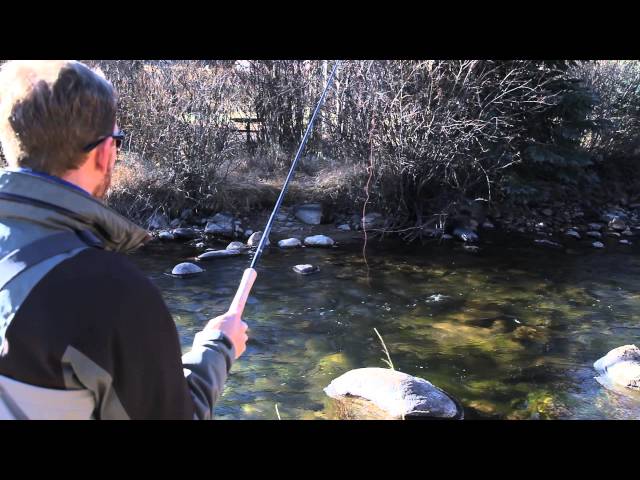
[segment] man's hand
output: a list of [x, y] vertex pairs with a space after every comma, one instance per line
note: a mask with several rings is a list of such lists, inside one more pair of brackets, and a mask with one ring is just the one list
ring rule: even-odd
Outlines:
[[236, 355], [236, 359], [239, 358], [246, 349], [246, 343], [248, 339], [247, 331], [248, 325], [242, 320], [240, 315], [230, 312], [228, 312], [220, 316], [216, 317], [209, 321], [204, 330], [215, 329], [219, 330], [229, 337], [235, 348]]

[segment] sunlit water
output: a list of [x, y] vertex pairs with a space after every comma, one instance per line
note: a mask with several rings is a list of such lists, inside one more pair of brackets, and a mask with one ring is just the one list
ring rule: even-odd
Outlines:
[[[617, 419], [640, 418], [640, 401], [605, 390], [594, 378], [593, 362], [617, 346], [640, 342], [640, 263], [635, 246], [608, 244], [604, 252], [584, 245], [563, 252], [530, 245], [531, 240], [512, 240], [508, 244], [497, 239], [478, 254], [465, 253], [459, 244], [411, 246], [394, 243], [369, 243], [366, 267], [360, 245], [323, 249], [280, 250], [276, 247], [263, 257], [244, 317], [251, 329], [247, 352], [235, 364], [215, 413], [218, 419], [276, 419], [276, 403], [282, 419], [333, 419], [332, 403], [322, 390], [331, 380], [352, 368], [385, 367], [383, 350], [373, 328], [381, 332], [397, 370], [427, 379], [456, 397], [464, 405], [466, 418], [569, 419]], [[188, 349], [196, 332], [211, 318], [227, 309], [243, 272], [249, 263], [249, 255], [202, 262], [205, 273], [185, 280], [166, 276], [174, 265], [197, 253], [186, 246], [149, 246], [131, 257], [161, 290], [176, 322], [184, 352]], [[322, 271], [307, 277], [293, 273], [292, 266], [303, 263], [317, 264]]]

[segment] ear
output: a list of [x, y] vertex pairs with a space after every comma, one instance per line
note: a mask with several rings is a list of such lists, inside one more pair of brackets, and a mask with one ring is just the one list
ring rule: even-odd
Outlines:
[[91, 153], [95, 167], [101, 174], [106, 174], [109, 168], [111, 159], [111, 151], [113, 139], [109, 138], [99, 144]]

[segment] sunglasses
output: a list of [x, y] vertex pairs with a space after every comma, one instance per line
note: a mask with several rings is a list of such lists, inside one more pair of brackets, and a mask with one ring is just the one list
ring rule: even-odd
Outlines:
[[123, 131], [118, 131], [118, 132], [102, 137], [90, 144], [86, 145], [83, 149], [84, 152], [88, 152], [97, 147], [100, 143], [109, 138], [113, 138], [115, 141], [117, 149], [120, 149], [125, 137]]

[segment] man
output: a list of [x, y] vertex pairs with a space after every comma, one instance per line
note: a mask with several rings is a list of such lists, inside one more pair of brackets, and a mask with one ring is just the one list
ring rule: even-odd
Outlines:
[[149, 239], [148, 233], [103, 204], [123, 135], [116, 125], [116, 99], [113, 87], [103, 76], [77, 61], [10, 61], [0, 68], [0, 143], [9, 168], [0, 171], [0, 418], [61, 419], [210, 419], [232, 364], [246, 349], [247, 326], [238, 315], [227, 314], [213, 319], [196, 336], [191, 350], [182, 357], [176, 326], [157, 288], [121, 253], [133, 250]]

